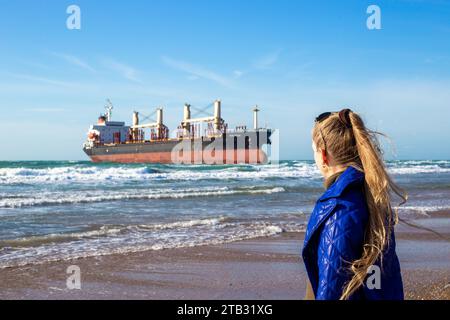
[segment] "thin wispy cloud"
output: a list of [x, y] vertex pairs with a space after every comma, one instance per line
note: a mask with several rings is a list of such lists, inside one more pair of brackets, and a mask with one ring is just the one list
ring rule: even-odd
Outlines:
[[88, 64], [88, 63], [77, 57], [72, 55], [62, 53], [52, 52], [51, 54], [56, 57], [60, 58], [68, 63], [81, 68], [90, 72], [94, 73], [97, 71], [92, 67]]
[[36, 62], [34, 61], [30, 61], [20, 60], [20, 63], [27, 66], [28, 67], [30, 67], [34, 69], [38, 69], [47, 71], [51, 69], [51, 67], [45, 64]]
[[212, 81], [220, 85], [227, 87], [231, 86], [231, 82], [228, 78], [206, 68], [186, 62], [178, 60], [176, 60], [166, 56], [163, 56], [162, 59], [163, 63], [172, 68], [189, 74], [192, 77], [196, 77], [201, 78]]
[[198, 76], [194, 75], [189, 75], [187, 78], [188, 80], [193, 81], [197, 80], [200, 78]]
[[62, 112], [66, 110], [62, 108], [61, 108], [28, 108], [24, 110], [30, 112], [47, 113], [53, 113]]
[[135, 68], [125, 64], [112, 59], [107, 59], [103, 61], [103, 62], [106, 67], [118, 73], [123, 77], [128, 80], [138, 83], [142, 83], [141, 79], [139, 77], [139, 71], [135, 69]]
[[13, 77], [17, 79], [25, 80], [29, 81], [42, 83], [51, 85], [67, 87], [71, 87], [75, 85], [72, 83], [64, 81], [55, 80], [50, 78], [42, 77], [26, 74], [9, 74]]
[[247, 68], [241, 69], [235, 69], [232, 73], [232, 78], [236, 80], [249, 75], [256, 72], [261, 71], [272, 69], [272, 68], [279, 60], [280, 55], [282, 50], [277, 51], [269, 53], [256, 59], [251, 62]]
[[281, 50], [277, 50], [277, 51], [267, 54], [257, 59], [253, 62], [253, 66], [257, 69], [268, 69], [278, 62], [280, 54], [281, 54]]
[[243, 76], [244, 72], [240, 70], [234, 70], [233, 73], [234, 78], [238, 79], [239, 78]]

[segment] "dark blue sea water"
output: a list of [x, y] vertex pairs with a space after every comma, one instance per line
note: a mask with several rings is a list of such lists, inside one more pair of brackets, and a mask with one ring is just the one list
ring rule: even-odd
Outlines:
[[[88, 162], [0, 162], [0, 268], [40, 262], [106, 254], [223, 243], [262, 236], [270, 236], [285, 231], [303, 231], [309, 214], [316, 200], [323, 191], [321, 176], [312, 161], [284, 161], [277, 165], [252, 166], [247, 165], [207, 166], [203, 165], [95, 164]], [[409, 201], [399, 209], [402, 216], [430, 215], [433, 211], [450, 209], [450, 161], [398, 161], [387, 163], [393, 178], [409, 191]]]

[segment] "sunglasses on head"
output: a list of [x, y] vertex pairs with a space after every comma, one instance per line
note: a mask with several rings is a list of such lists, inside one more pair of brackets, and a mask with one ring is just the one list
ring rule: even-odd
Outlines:
[[[351, 128], [351, 122], [349, 117], [349, 113], [352, 112], [350, 109], [344, 109], [339, 112], [338, 111], [339, 117], [339, 121], [341, 121], [346, 127], [347, 128]], [[336, 112], [325, 112], [316, 117], [315, 122], [318, 123], [322, 122]], [[326, 156], [327, 144], [321, 128], [319, 125], [319, 130], [322, 140], [324, 144], [324, 149], [325, 155], [323, 156]]]
[[315, 118], [315, 122], [320, 122], [324, 120], [329, 117], [329, 116], [333, 114], [333, 112], [325, 112], [321, 114]]
[[349, 117], [349, 113], [352, 112], [350, 109], [342, 109], [341, 111], [337, 112], [325, 112], [316, 117], [315, 122], [318, 123], [322, 122], [333, 114], [336, 113], [338, 113], [339, 117], [339, 119], [347, 128], [351, 128], [351, 122]]

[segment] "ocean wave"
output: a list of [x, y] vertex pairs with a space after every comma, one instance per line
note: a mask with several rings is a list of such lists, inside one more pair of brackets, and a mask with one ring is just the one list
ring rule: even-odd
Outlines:
[[31, 195], [30, 194], [7, 196], [0, 197], [0, 208], [14, 208], [34, 206], [43, 206], [54, 205], [105, 202], [125, 200], [146, 200], [169, 199], [176, 199], [198, 197], [227, 196], [230, 195], [255, 194], [270, 194], [283, 192], [286, 190], [282, 187], [264, 188], [242, 187], [231, 189], [228, 187], [206, 187], [202, 188], [190, 188], [182, 189], [168, 188], [144, 191], [129, 190], [113, 191], [97, 191], [93, 190], [89, 191], [55, 192], [44, 192]]
[[[71, 165], [46, 167], [0, 167], [0, 185], [17, 184], [41, 184], [64, 183], [120, 183], [124, 181], [153, 181], [164, 180], [171, 181], [186, 180], [190, 181], [205, 180], [221, 180], [278, 179], [290, 179], [294, 178], [313, 179], [320, 179], [321, 175], [313, 161], [288, 161], [273, 165], [220, 165], [216, 166], [200, 165], [131, 165], [85, 164], [75, 163]], [[391, 161], [387, 163], [388, 171], [393, 174], [402, 175], [437, 173], [450, 173], [450, 161]]]
[[450, 211], [450, 204], [448, 205], [431, 205], [423, 206], [425, 205], [405, 206], [395, 207], [395, 209], [398, 209], [400, 213], [416, 213], [423, 214], [427, 215], [434, 212], [443, 211]]
[[[222, 244], [241, 240], [272, 236], [286, 231], [293, 232], [302, 232], [306, 229], [304, 224], [296, 224], [291, 222], [287, 224], [262, 221], [233, 221], [223, 217], [199, 219], [169, 223], [162, 226], [155, 225], [139, 226], [125, 226], [121, 228], [116, 226], [105, 227], [100, 229], [66, 235], [56, 235], [44, 236], [39, 239], [35, 238], [3, 241], [0, 247], [0, 269], [16, 266], [22, 266], [32, 264], [39, 264], [51, 261], [70, 260], [88, 257], [166, 249]], [[59, 242], [55, 241], [55, 237], [61, 237]], [[47, 242], [43, 241], [47, 237]]]
[[441, 173], [450, 173], [450, 167], [442, 167], [438, 165], [422, 165], [418, 166], [414, 165], [409, 165], [411, 166], [396, 167], [392, 167], [388, 168], [388, 170], [391, 174], [404, 175], [422, 174]]
[[145, 178], [146, 176], [158, 174], [158, 173], [146, 167], [137, 168], [133, 167], [129, 168], [125, 167], [109, 167], [79, 166], [75, 166], [44, 168], [38, 168], [40, 169], [23, 167], [17, 168], [4, 168], [0, 169], [0, 183], [5, 184], [32, 183], [77, 182], [75, 181], [82, 182], [118, 180], [133, 180]]
[[16, 239], [4, 240], [0, 241], [0, 248], [25, 247], [31, 247], [51, 243], [67, 242], [76, 240], [89, 239], [111, 236], [122, 234], [129, 232], [145, 232], [187, 228], [199, 226], [211, 226], [230, 221], [230, 218], [222, 217], [217, 218], [197, 219], [164, 223], [130, 225], [105, 225], [89, 230], [79, 232], [63, 233], [24, 237]]
[[198, 166], [165, 166], [160, 169], [144, 166], [139, 167], [133, 166], [118, 166], [106, 167], [103, 165], [95, 166], [91, 165], [87, 166], [76, 165], [72, 166], [47, 168], [28, 168], [24, 167], [16, 168], [0, 168], [0, 184], [33, 184], [58, 183], [91, 183], [132, 181], [161, 180], [200, 180], [249, 179], [282, 178], [308, 178], [319, 177], [319, 173], [315, 166], [306, 163], [295, 167], [270, 165], [268, 166], [220, 166], [216, 167], [210, 166], [206, 167]]
[[390, 165], [397, 166], [407, 166], [414, 165], [412, 166], [429, 165], [436, 165], [450, 166], [450, 160], [397, 160], [393, 161], [390, 161], [386, 162]]

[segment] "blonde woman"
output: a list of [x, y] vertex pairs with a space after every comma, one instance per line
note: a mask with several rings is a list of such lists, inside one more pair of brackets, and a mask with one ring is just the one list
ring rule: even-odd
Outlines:
[[307, 298], [324, 299], [362, 299], [366, 300], [389, 299], [404, 299], [403, 288], [399, 262], [395, 249], [394, 225], [398, 222], [397, 214], [391, 207], [391, 196], [394, 192], [406, 202], [406, 195], [391, 179], [386, 170], [375, 133], [367, 129], [359, 115], [347, 109], [337, 112], [326, 112], [317, 117], [312, 134], [315, 161], [325, 180], [326, 191], [318, 200], [309, 220], [302, 253], [309, 280], [307, 294]]

